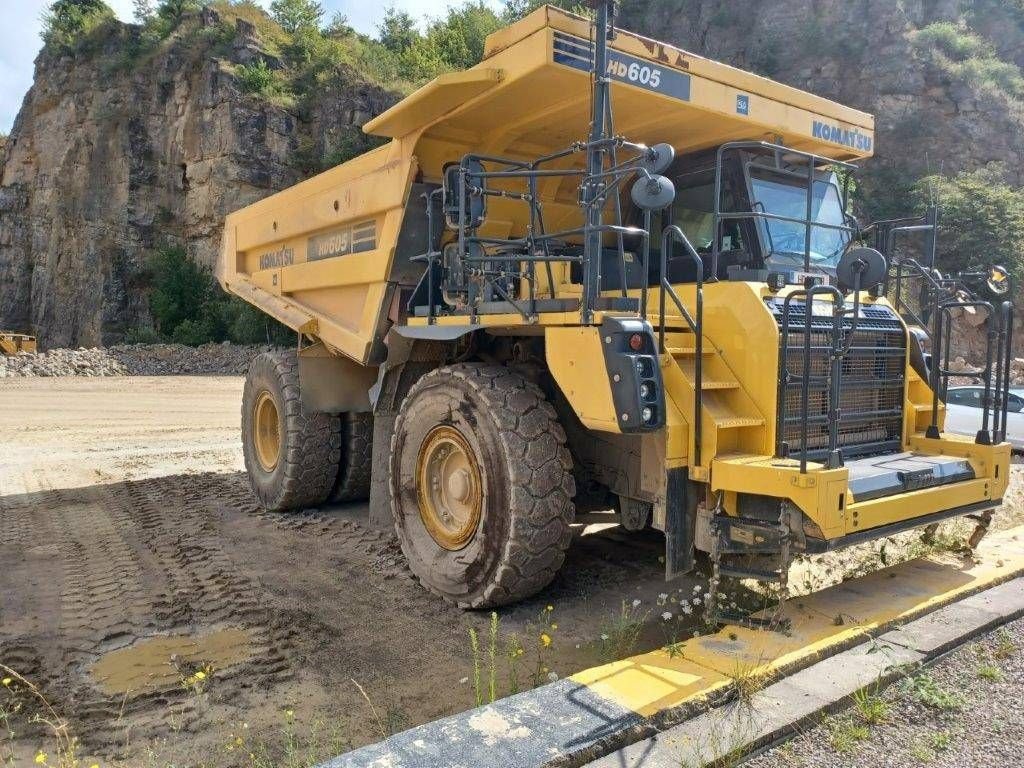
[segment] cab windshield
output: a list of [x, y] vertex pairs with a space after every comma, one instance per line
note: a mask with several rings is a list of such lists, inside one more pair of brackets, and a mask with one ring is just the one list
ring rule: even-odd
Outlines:
[[[828, 272], [834, 270], [850, 238], [849, 232], [828, 227], [845, 225], [840, 194], [834, 173], [814, 180], [812, 191], [811, 216], [810, 266]], [[753, 210], [803, 221], [807, 220], [807, 186], [805, 180], [796, 175], [781, 174], [773, 171], [752, 166], [750, 170]], [[768, 267], [803, 268], [807, 234], [805, 224], [766, 218], [761, 220], [760, 224]]]

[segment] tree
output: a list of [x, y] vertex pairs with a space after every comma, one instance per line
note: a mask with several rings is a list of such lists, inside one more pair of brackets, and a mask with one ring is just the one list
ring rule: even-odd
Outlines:
[[385, 10], [384, 20], [378, 27], [378, 39], [385, 48], [396, 54], [402, 54], [411, 48], [421, 37], [414, 20], [411, 15], [404, 11], [400, 11], [392, 6]]
[[959, 271], [981, 269], [993, 264], [1000, 264], [1010, 270], [1019, 286], [1024, 274], [1024, 188], [1015, 188], [1007, 183], [1001, 168], [994, 167], [959, 173], [956, 177], [932, 176], [919, 180], [914, 189], [914, 195], [919, 204], [938, 203], [940, 230], [938, 264], [942, 271]]
[[459, 7], [449, 8], [445, 19], [431, 23], [427, 33], [427, 38], [441, 59], [449, 68], [462, 70], [473, 66], [483, 58], [486, 37], [503, 26], [501, 19], [481, 0], [475, 2], [467, 2]]
[[105, 21], [114, 18], [114, 12], [101, 0], [56, 0], [49, 8], [43, 19], [43, 39], [46, 44], [71, 47]]
[[321, 4], [312, 0], [273, 0], [270, 7], [272, 16], [285, 31], [292, 33], [315, 30], [319, 30], [325, 12]]
[[180, 20], [185, 14], [199, 10], [202, 6], [201, 0], [160, 0], [157, 10], [157, 15], [161, 18], [173, 22]]
[[134, 12], [134, 19], [140, 24], [146, 24], [154, 17], [154, 10], [152, 0], [133, 0]]

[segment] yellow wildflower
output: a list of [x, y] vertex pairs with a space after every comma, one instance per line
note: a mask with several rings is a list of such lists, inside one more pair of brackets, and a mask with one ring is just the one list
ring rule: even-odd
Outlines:
[[540, 637], [540, 641], [543, 647], [547, 647], [551, 645], [552, 641], [550, 636], [546, 633], [541, 633]]
[[39, 751], [36, 755], [34, 761], [37, 764], [42, 765], [46, 765], [47, 756], [45, 752]]
[[206, 677], [206, 673], [201, 670], [194, 673], [194, 679], [198, 681], [203, 681]]
[[546, 606], [546, 610], [547, 612], [551, 612], [554, 610], [553, 605], [548, 605]]
[[558, 626], [556, 623], [552, 623], [549, 627], [553, 630], [557, 630]]
[[13, 681], [14, 680], [10, 677], [5, 677], [0, 681], [5, 687], [9, 687]]
[[294, 710], [292, 709], [286, 709], [285, 712], [286, 716], [290, 718], [294, 716]]
[[90, 764], [89, 768], [100, 768], [100, 765], [97, 763], [95, 763], [91, 765]]

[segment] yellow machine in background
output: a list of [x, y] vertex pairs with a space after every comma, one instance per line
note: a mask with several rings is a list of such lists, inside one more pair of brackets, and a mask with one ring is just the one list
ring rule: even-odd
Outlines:
[[8, 332], [0, 332], [0, 354], [11, 356], [21, 353], [35, 353], [37, 349], [36, 337], [24, 334]]
[[[696, 550], [711, 555], [714, 587], [724, 578], [751, 578], [784, 586], [792, 554], [830, 549], [967, 514], [977, 518], [981, 537], [1007, 486], [1010, 448], [1003, 440], [1011, 307], [964, 296], [964, 282], [935, 275], [935, 215], [861, 227], [848, 213], [845, 180], [874, 149], [874, 120], [862, 112], [613, 27], [612, 4], [601, 2], [593, 22], [547, 6], [488, 38], [483, 62], [467, 71], [442, 75], [364, 126], [390, 143], [228, 217], [220, 271], [222, 285], [299, 332], [298, 353], [263, 356], [250, 370], [243, 407], [243, 444], [252, 486], [265, 506], [276, 510], [369, 496], [372, 520], [395, 526], [411, 567], [427, 587], [462, 606], [483, 607], [516, 601], [544, 587], [562, 564], [573, 521], [589, 510], [615, 509], [624, 528], [664, 530], [668, 577], [691, 569]], [[973, 440], [942, 433], [946, 363], [927, 349], [942, 350], [952, 310], [966, 302], [990, 316], [989, 358], [981, 379], [992, 389], [982, 432]], [[929, 245], [922, 260], [886, 259], [898, 234], [924, 232]]]

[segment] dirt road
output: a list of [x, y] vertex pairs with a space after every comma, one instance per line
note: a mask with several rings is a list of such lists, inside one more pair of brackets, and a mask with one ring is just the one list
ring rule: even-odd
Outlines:
[[[108, 765], [249, 766], [263, 750], [280, 754], [290, 740], [306, 741], [310, 726], [322, 721], [310, 749], [326, 752], [379, 739], [380, 731], [413, 725], [474, 704], [469, 626], [477, 626], [487, 646], [487, 616], [454, 610], [426, 593], [407, 573], [392, 535], [365, 527], [363, 505], [279, 515], [263, 513], [254, 506], [242, 467], [238, 433], [241, 378], [150, 378], [4, 380], [0, 391], [0, 661], [38, 686], [82, 743], [82, 751]], [[625, 600], [631, 617], [651, 618], [637, 644], [652, 646], [666, 641], [657, 625], [657, 596], [662, 591], [659, 539], [623, 536], [612, 530], [577, 537], [562, 575], [539, 598], [501, 613], [498, 691], [506, 694], [511, 683], [505, 659], [508, 635], [518, 634], [525, 649], [515, 672], [521, 686], [552, 673], [564, 675], [601, 661], [610, 644], [637, 634], [613, 621]], [[42, 727], [27, 722], [35, 703], [18, 680], [0, 692], [0, 709], [16, 700], [29, 704], [11, 723], [16, 737], [4, 747], [23, 759], [52, 744]], [[549, 647], [539, 641], [541, 631], [554, 639]], [[692, 582], [671, 585], [689, 591]]]

